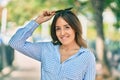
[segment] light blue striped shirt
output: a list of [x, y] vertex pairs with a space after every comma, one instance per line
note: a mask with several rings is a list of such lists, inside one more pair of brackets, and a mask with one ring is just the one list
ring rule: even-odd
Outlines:
[[86, 48], [81, 47], [79, 51], [74, 55], [68, 58], [68, 59], [61, 63], [60, 58], [59, 45], [53, 45], [53, 43], [51, 42], [38, 42], [34, 43], [30, 42], [27, 41], [28, 37], [30, 37], [34, 31], [38, 26], [39, 24], [37, 23], [33, 20], [32, 19], [29, 23], [22, 28], [20, 28], [10, 40], [9, 42], [10, 46], [19, 51], [25, 55], [26, 55], [41, 62], [41, 80], [95, 80], [96, 73], [96, 69], [95, 64], [96, 64], [95, 59], [95, 57], [93, 53], [91, 53], [91, 51]]

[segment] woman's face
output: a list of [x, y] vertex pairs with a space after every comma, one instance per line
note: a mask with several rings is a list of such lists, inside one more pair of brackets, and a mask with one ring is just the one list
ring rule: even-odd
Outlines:
[[56, 35], [58, 39], [62, 44], [63, 45], [68, 45], [75, 42], [75, 32], [67, 22], [61, 17], [59, 17], [56, 22]]

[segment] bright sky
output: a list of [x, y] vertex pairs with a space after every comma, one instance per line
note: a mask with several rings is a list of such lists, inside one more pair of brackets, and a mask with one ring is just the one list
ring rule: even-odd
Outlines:
[[6, 7], [7, 3], [11, 0], [0, 0], [0, 5], [4, 7], [5, 5]]

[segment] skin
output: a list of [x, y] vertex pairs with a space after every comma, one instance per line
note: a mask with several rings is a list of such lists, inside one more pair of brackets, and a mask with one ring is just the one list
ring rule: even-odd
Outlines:
[[61, 61], [62, 62], [69, 58], [71, 56], [75, 54], [79, 49], [80, 48], [77, 44], [75, 40], [75, 32], [67, 22], [61, 17], [60, 16], [57, 20], [56, 25], [56, 35], [59, 40], [62, 44], [60, 47]]
[[55, 15], [55, 11], [43, 11], [43, 13], [38, 16], [35, 20], [38, 24], [40, 24], [49, 20]]
[[[80, 48], [76, 42], [75, 39], [75, 32], [71, 27], [63, 18], [59, 17], [57, 20], [56, 25], [56, 34], [59, 40], [62, 44], [61, 46], [60, 44], [59, 52], [60, 50], [61, 64], [63, 62], [71, 56], [78, 52], [78, 51]], [[42, 24], [42, 23], [47, 21], [51, 19], [55, 14], [55, 11], [44, 11], [43, 13], [38, 16], [35, 20], [38, 24]]]
[[61, 17], [59, 17], [56, 23], [56, 35], [59, 40], [62, 44], [62, 45], [66, 46], [70, 44], [71, 43], [75, 43], [75, 39], [74, 41], [75, 37], [75, 32], [67, 22]]

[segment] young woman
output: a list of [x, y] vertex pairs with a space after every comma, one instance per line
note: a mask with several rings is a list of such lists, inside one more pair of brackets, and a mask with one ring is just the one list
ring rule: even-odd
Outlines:
[[[24, 26], [24, 28], [19, 29], [14, 35], [9, 42], [10, 46], [19, 51], [25, 55], [26, 55], [41, 62], [41, 80], [95, 80], [96, 69], [95, 64], [95, 58], [93, 53], [88, 49], [86, 44], [83, 38], [82, 37], [82, 27], [79, 20], [75, 14], [69, 9], [64, 9], [66, 10], [52, 11], [45, 11], [34, 20], [31, 20], [28, 24]], [[51, 28], [51, 33], [52, 41], [50, 42], [38, 42], [34, 43], [26, 41], [32, 34], [37, 27], [41, 24], [51, 19], [54, 15], [54, 18], [50, 28]]]

